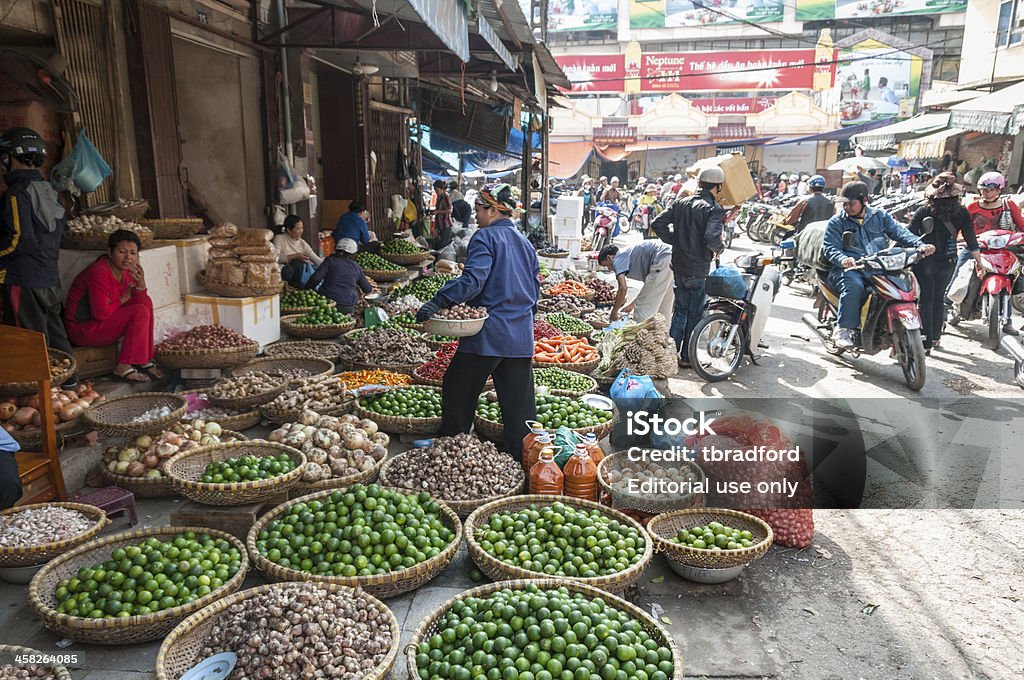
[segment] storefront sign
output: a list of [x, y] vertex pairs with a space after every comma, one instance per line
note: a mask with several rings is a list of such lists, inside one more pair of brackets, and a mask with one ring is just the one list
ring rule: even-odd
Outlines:
[[763, 147], [762, 165], [767, 172], [800, 172], [812, 174], [816, 171], [818, 143], [813, 141], [771, 145]]
[[716, 2], [698, 3], [685, 0], [630, 0], [630, 25], [631, 29], [656, 28], [695, 27], [743, 22], [781, 22], [783, 18], [784, 2], [780, 0], [734, 0], [720, 3]]
[[548, 32], [591, 31], [617, 31], [618, 25], [618, 0], [589, 0], [585, 2], [581, 0], [548, 0]]
[[917, 14], [934, 14], [964, 12], [968, 4], [967, 0], [796, 0], [796, 21], [810, 21], [839, 18], [847, 19], [871, 17], [876, 18], [891, 16]]
[[624, 55], [620, 54], [612, 55], [572, 55], [556, 56], [556, 61], [572, 84], [571, 92], [622, 92], [624, 88]]
[[774, 105], [776, 97], [751, 97], [749, 98], [710, 98], [690, 99], [690, 104], [705, 114], [720, 115], [742, 115], [758, 113]]

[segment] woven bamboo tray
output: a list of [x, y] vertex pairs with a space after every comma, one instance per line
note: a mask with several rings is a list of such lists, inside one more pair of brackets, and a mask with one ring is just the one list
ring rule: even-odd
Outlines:
[[169, 219], [143, 219], [138, 222], [152, 231], [155, 239], [183, 239], [193, 237], [202, 227], [204, 221], [200, 218], [173, 218]]
[[[317, 309], [317, 307], [286, 307], [282, 305], [280, 308], [280, 313], [283, 316], [298, 315], [303, 315]], [[336, 308], [337, 304], [335, 300], [326, 299], [326, 303], [324, 306], [327, 308]]]
[[[48, 347], [47, 351], [51, 362], [51, 368], [55, 359], [60, 360], [69, 359], [71, 363], [69, 368], [58, 374], [50, 376], [50, 382], [52, 386], [60, 386], [73, 376], [77, 370], [77, 362], [74, 356], [53, 348]], [[21, 396], [35, 394], [38, 388], [37, 382], [5, 383], [0, 384], [0, 395]]]
[[257, 371], [261, 371], [271, 375], [279, 375], [284, 372], [293, 371], [304, 371], [307, 375], [289, 379], [289, 385], [299, 383], [309, 379], [326, 378], [334, 373], [335, 367], [332, 361], [310, 357], [269, 357], [256, 359], [242, 366], [231, 370], [231, 375], [236, 376]]
[[453, 540], [438, 554], [412, 567], [380, 575], [357, 576], [353, 577], [316, 575], [281, 566], [268, 560], [257, 551], [255, 544], [260, 531], [279, 516], [283, 516], [295, 504], [322, 498], [334, 492], [333, 488], [319, 492], [296, 498], [274, 508], [261, 517], [248, 533], [246, 544], [255, 566], [273, 580], [284, 581], [309, 581], [359, 587], [379, 598], [389, 598], [417, 589], [434, 578], [450, 563], [457, 553], [462, 539], [462, 524], [455, 512], [443, 502], [438, 503], [442, 519], [455, 534]]
[[[87, 409], [81, 418], [85, 423], [103, 434], [119, 436], [134, 436], [161, 432], [171, 425], [178, 422], [187, 407], [186, 401], [182, 396], [168, 393], [150, 392], [143, 392], [100, 402]], [[147, 421], [139, 421], [138, 418], [149, 410], [165, 406], [172, 408], [169, 415]]]
[[[155, 673], [157, 680], [177, 680], [200, 660], [198, 654], [205, 645], [212, 628], [223, 613], [231, 607], [273, 589], [299, 587], [300, 584], [268, 584], [238, 592], [214, 603], [184, 620], [171, 631], [161, 645], [156, 658]], [[383, 680], [389, 677], [396, 661], [400, 646], [400, 628], [394, 613], [379, 600], [370, 596], [370, 605], [387, 614], [390, 624], [392, 643], [381, 663], [360, 677], [364, 680]], [[348, 587], [331, 583], [319, 583], [318, 588], [331, 593], [350, 591]]]
[[26, 647], [0, 644], [0, 666], [11, 664], [17, 667], [23, 667], [27, 665], [33, 665], [49, 670], [56, 680], [73, 680], [67, 668], [61, 665], [53, 664], [15, 664], [13, 659], [17, 656], [33, 656], [37, 657], [52, 656], [58, 656], [52, 652], [48, 654], [41, 651]]
[[[307, 408], [303, 407], [293, 409], [279, 410], [268, 407], [271, 405], [264, 405], [260, 410], [262, 417], [274, 424], [282, 424], [300, 421], [301, 413]], [[336, 407], [325, 409], [316, 409], [317, 414], [337, 417], [352, 412], [354, 404], [356, 400], [353, 398], [348, 398]]]
[[[43, 438], [43, 430], [40, 428], [28, 428], [9, 433], [11, 437], [17, 441], [22, 450], [29, 450], [37, 448], [41, 446]], [[59, 445], [62, 438], [69, 436], [77, 432], [82, 425], [82, 418], [80, 417], [72, 421], [56, 423], [54, 427], [54, 431]]]
[[[503, 423], [487, 420], [474, 413], [474, 428], [481, 436], [499, 444], [503, 443], [504, 427]], [[600, 440], [609, 434], [613, 427], [613, 419], [594, 426], [572, 429], [573, 432], [582, 437], [592, 433]], [[497, 397], [492, 391], [482, 395], [490, 401], [496, 401]], [[559, 397], [568, 395], [555, 395]]]
[[[598, 465], [598, 481], [601, 487], [612, 499], [617, 507], [634, 509], [646, 513], [659, 514], [702, 505], [704, 498], [704, 494], [666, 494], [662, 497], [650, 498], [638, 496], [621, 491], [608, 482], [606, 478], [610, 470], [617, 469], [628, 461], [627, 451], [618, 451], [605, 456]], [[658, 464], [663, 467], [675, 466], [687, 468], [698, 475], [698, 481], [702, 483], [706, 480], [704, 473], [697, 464], [689, 462], [676, 463], [666, 462]]]
[[264, 286], [235, 284], [210, 278], [205, 275], [205, 270], [199, 272], [197, 276], [200, 284], [210, 292], [227, 297], [246, 297], [274, 295], [280, 293], [284, 283], [270, 284]]
[[426, 336], [424, 340], [428, 346], [432, 349], [436, 351], [442, 349], [444, 345], [454, 341], [458, 341], [458, 338], [453, 337], [449, 340], [445, 341], [439, 341], [430, 339], [430, 336]]
[[[238, 589], [244, 580], [250, 564], [243, 544], [234, 536], [217, 530], [198, 527], [160, 527], [128, 531], [94, 540], [53, 559], [36, 574], [29, 586], [27, 599], [45, 627], [59, 636], [86, 643], [105, 644], [134, 644], [162, 638], [182, 619]], [[151, 537], [161, 540], [172, 539], [189, 531], [224, 539], [240, 551], [240, 567], [234, 576], [220, 587], [190, 603], [150, 614], [95, 619], [72, 616], [58, 612], [55, 591], [59, 582], [75, 576], [80, 568], [88, 567], [106, 560], [115, 548], [135, 545]]]
[[[580, 391], [566, 390], [561, 390], [553, 388], [550, 388], [550, 393], [560, 396], [568, 396], [578, 398], [586, 394], [595, 392], [598, 387], [597, 381], [589, 375], [583, 374], [590, 382], [590, 386], [588, 389]], [[535, 382], [535, 384], [535, 388], [543, 387]], [[544, 368], [550, 368], [553, 366], [547, 366]]]
[[[515, 464], [518, 481], [512, 488], [485, 498], [470, 500], [440, 499], [446, 504], [464, 521], [477, 509], [495, 501], [515, 496], [521, 493], [526, 485], [526, 477], [521, 465]], [[379, 485], [400, 488], [393, 480], [388, 479], [387, 472], [395, 461], [410, 452], [406, 451], [383, 461], [383, 466], [380, 470]]]
[[[443, 387], [443, 381], [431, 378], [427, 378], [420, 375], [418, 371], [421, 366], [413, 370], [412, 376], [416, 384], [438, 387]], [[494, 387], [493, 379], [489, 377], [485, 384], [485, 389], [492, 390]]]
[[381, 257], [393, 263], [405, 266], [416, 265], [428, 259], [434, 259], [429, 251], [424, 250], [418, 253], [388, 254], [380, 253]]
[[470, 515], [464, 524], [468, 550], [472, 559], [489, 578], [497, 581], [515, 579], [549, 578], [545, 573], [532, 571], [508, 564], [485, 552], [480, 545], [474, 533], [477, 528], [483, 526], [492, 515], [501, 512], [517, 512], [531, 505], [548, 506], [556, 502], [579, 509], [600, 511], [604, 515], [633, 528], [644, 539], [644, 550], [639, 560], [624, 571], [609, 575], [594, 577], [557, 577], [574, 582], [583, 583], [612, 592], [621, 592], [637, 581], [649, 565], [654, 553], [654, 546], [646, 531], [637, 521], [618, 511], [595, 502], [566, 496], [534, 495], [526, 495], [496, 500], [479, 508]]
[[253, 340], [252, 344], [234, 348], [220, 349], [204, 349], [185, 351], [176, 350], [170, 351], [162, 351], [157, 346], [156, 359], [159, 364], [167, 368], [173, 369], [194, 368], [229, 368], [245, 364], [255, 358], [259, 350], [259, 344]]
[[[107, 251], [110, 233], [92, 231], [84, 234], [76, 233], [69, 233], [62, 238], [60, 249], [92, 251]], [[141, 243], [141, 250], [152, 246], [154, 238], [152, 230], [146, 229], [135, 232]]]
[[[354, 344], [360, 340], [364, 334], [377, 329], [378, 327], [369, 328], [361, 327], [347, 331], [343, 335], [345, 340], [351, 344]], [[421, 330], [414, 325], [409, 325], [403, 324], [402, 328], [410, 332], [406, 333], [412, 337], [425, 341], [425, 337]]]
[[[656, 551], [664, 554], [667, 559], [684, 565], [705, 569], [722, 569], [746, 565], [763, 556], [772, 544], [774, 537], [771, 527], [764, 521], [750, 514], [728, 509], [706, 508], [689, 508], [655, 516], [648, 524], [647, 530], [651, 537]], [[690, 547], [671, 541], [679, 529], [705, 525], [711, 522], [717, 522], [741, 530], [749, 530], [753, 535], [753, 545], [749, 548], [715, 551]]]
[[557, 253], [542, 253], [541, 250], [536, 250], [538, 257], [554, 259], [562, 259], [567, 258], [570, 254], [569, 252]]
[[[288, 490], [301, 479], [306, 459], [301, 451], [281, 444], [259, 440], [225, 443], [193, 449], [176, 455], [167, 461], [164, 470], [175, 492], [199, 503], [220, 506], [241, 505], [263, 501]], [[247, 455], [266, 456], [275, 456], [285, 452], [298, 465], [289, 472], [267, 479], [234, 483], [204, 483], [199, 481], [209, 463]]]
[[[412, 418], [389, 416], [372, 411], [363, 407], [356, 401], [353, 408], [354, 413], [360, 418], [370, 419], [377, 423], [379, 429], [389, 433], [399, 434], [404, 433], [435, 434], [441, 430], [442, 417], [420, 418]], [[440, 393], [441, 389], [437, 387], [429, 387], [434, 391]]]
[[593, 303], [596, 295], [594, 291], [590, 290], [583, 295], [579, 295], [571, 293], [552, 294], [548, 292], [548, 289], [542, 289], [541, 294], [543, 299], [547, 299], [555, 297], [558, 295], [566, 295], [579, 298], [587, 301]]
[[146, 199], [121, 199], [119, 201], [97, 205], [87, 210], [86, 213], [91, 215], [114, 216], [124, 221], [133, 222], [137, 222], [143, 218], [151, 207]]
[[388, 282], [395, 281], [409, 275], [407, 269], [397, 270], [385, 270], [363, 269], [365, 276], [377, 282]]
[[283, 316], [280, 321], [281, 327], [290, 337], [313, 339], [328, 339], [335, 338], [355, 328], [355, 319], [351, 323], [323, 325], [303, 325], [294, 323], [301, 315]]
[[18, 506], [0, 511], [0, 516], [13, 515], [23, 511], [48, 507], [62, 507], [77, 511], [93, 520], [93, 525], [83, 533], [69, 539], [26, 547], [0, 547], [0, 568], [22, 567], [40, 565], [94, 538], [110, 522], [105, 511], [95, 506], [69, 502], [50, 502]]
[[270, 402], [287, 389], [292, 382], [283, 378], [279, 378], [273, 387], [262, 392], [241, 397], [218, 397], [207, 391], [207, 401], [215, 406], [232, 409], [239, 410], [253, 407], [257, 407]]
[[[165, 475], [157, 478], [133, 477], [110, 472], [105, 465], [101, 465], [100, 469], [103, 476], [110, 484], [131, 492], [138, 498], [154, 498], [173, 497], [178, 494], [172, 486], [169, 478]], [[219, 438], [222, 443], [237, 441], [241, 442], [249, 440], [246, 436], [233, 430], [223, 429]]]
[[334, 342], [310, 340], [301, 340], [299, 341], [279, 341], [266, 346], [263, 351], [263, 355], [267, 357], [279, 357], [318, 358], [336, 362], [342, 349], [338, 343]]
[[289, 499], [295, 498], [320, 491], [346, 488], [355, 484], [371, 484], [377, 481], [380, 472], [387, 458], [377, 462], [369, 469], [354, 475], [343, 477], [335, 477], [315, 482], [307, 482], [300, 480], [289, 492]]
[[517, 591], [534, 586], [544, 591], [564, 588], [571, 594], [581, 594], [589, 598], [601, 600], [604, 604], [627, 614], [641, 626], [658, 644], [671, 650], [674, 669], [669, 680], [684, 680], [683, 656], [675, 640], [644, 610], [617, 596], [601, 589], [587, 584], [561, 579], [545, 578], [534, 580], [517, 580], [496, 582], [476, 587], [451, 598], [427, 616], [419, 625], [403, 651], [406, 657], [407, 680], [420, 680], [416, 659], [420, 644], [437, 633], [437, 625], [445, 616], [456, 602], [474, 598], [484, 598], [503, 590]]
[[532, 361], [532, 368], [544, 368], [557, 367], [586, 375], [589, 375], [596, 369], [600, 362], [600, 357], [587, 362], [582, 362], [559, 364]]

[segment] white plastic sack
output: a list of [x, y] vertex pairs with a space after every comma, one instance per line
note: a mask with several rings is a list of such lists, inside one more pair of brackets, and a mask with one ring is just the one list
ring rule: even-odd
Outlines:
[[962, 303], [966, 297], [968, 293], [971, 280], [974, 273], [975, 263], [973, 259], [969, 259], [960, 266], [953, 279], [949, 292], [949, 298], [958, 305]]

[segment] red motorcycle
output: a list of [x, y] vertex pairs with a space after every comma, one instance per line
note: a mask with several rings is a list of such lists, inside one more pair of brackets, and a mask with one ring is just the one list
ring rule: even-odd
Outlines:
[[[964, 320], [986, 319], [988, 324], [988, 332], [984, 345], [990, 349], [998, 349], [1004, 326], [1009, 323], [1014, 283], [1021, 272], [1021, 263], [1016, 252], [1024, 243], [1024, 233], [1004, 230], [991, 230], [978, 235], [982, 264], [985, 270], [980, 279], [972, 275], [965, 298], [958, 304], [954, 304], [949, 320], [950, 324], [955, 326]], [[973, 267], [973, 262], [969, 260], [963, 266]]]
[[584, 235], [589, 236], [591, 244], [591, 250], [600, 251], [603, 247], [612, 244], [612, 239], [620, 234], [619, 218], [620, 214], [618, 204], [610, 202], [601, 202], [594, 207], [594, 218]]

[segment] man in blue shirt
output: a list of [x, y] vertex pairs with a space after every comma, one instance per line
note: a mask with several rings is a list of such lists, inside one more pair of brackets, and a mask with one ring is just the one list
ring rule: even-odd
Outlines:
[[[823, 255], [832, 265], [828, 279], [833, 289], [839, 292], [839, 322], [834, 343], [840, 348], [854, 347], [854, 333], [859, 325], [859, 311], [867, 297], [870, 275], [862, 270], [853, 269], [858, 258], [874, 254], [888, 247], [890, 239], [905, 247], [922, 247], [926, 256], [935, 252], [935, 246], [923, 244], [922, 239], [897, 223], [885, 210], [868, 208], [868, 188], [866, 183], [856, 181], [845, 184], [842, 189], [843, 209], [828, 222], [823, 245]], [[844, 236], [847, 232], [852, 234], [851, 248], [844, 247]]]
[[21, 449], [18, 444], [5, 429], [0, 428], [0, 511], [13, 506], [21, 498], [23, 490], [14, 454]]
[[532, 364], [534, 349], [533, 328], [535, 307], [540, 294], [539, 265], [535, 250], [510, 219], [517, 206], [508, 184], [485, 186], [476, 197], [475, 208], [479, 229], [470, 240], [464, 270], [461, 276], [442, 287], [435, 296], [421, 307], [415, 319], [420, 322], [427, 320], [440, 309], [461, 303], [487, 308], [488, 318], [479, 334], [462, 338], [442, 383], [442, 437], [470, 432], [477, 400], [488, 377], [492, 375], [503, 417], [505, 451], [518, 459], [522, 441], [529, 430], [525, 422], [536, 418]]
[[340, 217], [332, 236], [336, 244], [343, 238], [350, 238], [360, 246], [364, 246], [370, 242], [370, 234], [367, 222], [370, 213], [361, 202], [357, 200], [350, 203], [348, 212]]

